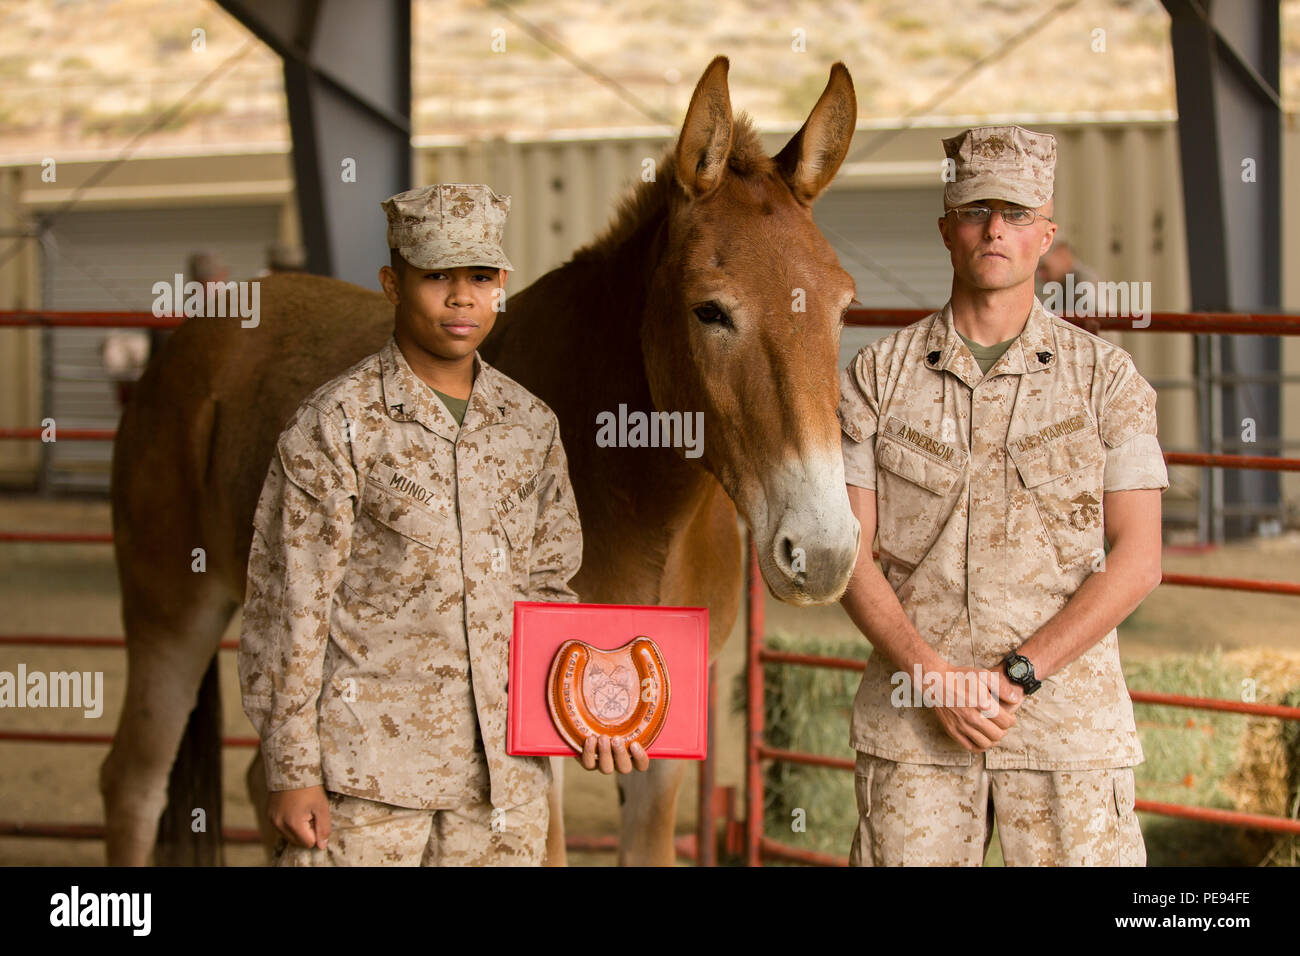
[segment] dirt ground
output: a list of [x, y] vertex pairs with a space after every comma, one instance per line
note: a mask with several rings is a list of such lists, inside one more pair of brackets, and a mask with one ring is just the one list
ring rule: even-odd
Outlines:
[[[7, 610], [1, 630], [7, 634], [121, 635], [120, 606], [111, 546], [7, 543], [0, 547], [0, 599]], [[1165, 585], [1158, 589], [1119, 630], [1125, 660], [1205, 650], [1263, 647], [1300, 651], [1299, 598]], [[96, 777], [107, 748], [102, 745], [0, 742], [0, 821], [103, 822]], [[0, 729], [112, 734], [115, 730], [125, 687], [125, 652], [119, 649], [57, 649], [5, 645], [0, 648], [0, 671], [15, 672], [20, 662], [30, 671], [85, 670], [104, 672], [103, 713], [96, 719], [70, 709], [0, 709]], [[1300, 582], [1300, 533], [1280, 538], [1232, 545], [1204, 553], [1166, 549], [1165, 571]], [[743, 620], [739, 620], [718, 662], [715, 742], [717, 784], [743, 789], [743, 715], [730, 712], [732, 686], [744, 667]], [[109, 504], [96, 500], [45, 500], [27, 495], [0, 498], [0, 530], [110, 530]], [[565, 817], [570, 833], [617, 834], [619, 808], [613, 779], [582, 770], [575, 760], [565, 776]], [[0, 837], [0, 865], [102, 865], [102, 842]], [[848, 640], [862, 639], [838, 605], [812, 609], [791, 608], [768, 599], [766, 612], [768, 633]], [[224, 756], [226, 826], [253, 827], [255, 822], [242, 779], [252, 751], [227, 749]], [[235, 653], [221, 653], [221, 680], [227, 736], [254, 735], [240, 706]], [[679, 799], [678, 832], [689, 833], [695, 821], [696, 765], [691, 764]], [[258, 865], [263, 861], [260, 847], [228, 846], [227, 861], [233, 865]], [[613, 863], [610, 854], [574, 854], [572, 863], [598, 865]], [[226, 636], [238, 637], [238, 615]], [[737, 812], [743, 815], [743, 802], [738, 795]]]

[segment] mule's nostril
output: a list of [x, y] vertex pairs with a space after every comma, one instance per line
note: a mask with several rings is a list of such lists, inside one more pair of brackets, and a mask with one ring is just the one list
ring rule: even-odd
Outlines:
[[779, 563], [783, 571], [790, 577], [794, 577], [806, 572], [806, 556], [804, 550], [796, 544], [790, 536], [781, 536], [779, 550]]

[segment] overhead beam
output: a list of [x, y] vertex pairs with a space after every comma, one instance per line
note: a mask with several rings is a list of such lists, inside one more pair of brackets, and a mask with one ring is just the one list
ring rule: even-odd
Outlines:
[[299, 212], [308, 270], [378, 289], [377, 271], [388, 259], [380, 201], [412, 186], [411, 131], [411, 37], [409, 0], [370, 0], [363, 4], [334, 0], [282, 0], [258, 3], [241, 0], [219, 0], [222, 6], [283, 59]]
[[[1278, 0], [1163, 0], [1171, 21], [1192, 302], [1193, 311], [1278, 312], [1281, 307], [1281, 188], [1280, 13]], [[1262, 455], [1281, 455], [1280, 339], [1260, 336], [1197, 337], [1197, 372], [1200, 385], [1202, 442], [1206, 450]], [[1224, 474], [1205, 471], [1210, 498], [1203, 502], [1203, 511], [1213, 510], [1212, 539], [1257, 533], [1263, 522], [1276, 522], [1282, 515], [1281, 485], [1278, 474], [1234, 470]], [[1253, 430], [1254, 442], [1243, 440]]]

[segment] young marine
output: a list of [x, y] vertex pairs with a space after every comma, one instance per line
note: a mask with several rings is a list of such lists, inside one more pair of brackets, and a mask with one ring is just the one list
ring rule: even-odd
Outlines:
[[847, 490], [866, 544], [879, 532], [880, 570], [865, 546], [841, 603], [875, 647], [855, 699], [850, 742], [856, 751], [859, 822], [850, 853], [855, 865], [980, 865], [995, 821], [1007, 865], [1141, 865], [1147, 859], [1134, 808], [1134, 767], [1143, 757], [1119, 660], [1116, 627], [1160, 581], [1161, 491], [1169, 485], [1157, 434], [1156, 395], [1124, 350], [1047, 312], [1034, 294], [1035, 267], [1052, 242], [1055, 141], [1050, 135], [1004, 126], [973, 128], [943, 142], [950, 166], [939, 229], [953, 265], [952, 297], [942, 310], [862, 349], [842, 374], [840, 414]]
[[257, 507], [239, 654], [243, 706], [261, 738], [270, 795], [269, 816], [282, 834], [276, 865], [434, 865], [539, 864], [544, 854], [551, 770], [547, 759], [506, 754], [508, 654], [515, 600], [575, 602], [569, 583], [581, 564], [582, 536], [556, 417], [544, 403], [481, 359], [476, 350], [493, 326], [506, 273], [512, 268], [500, 245], [510, 201], [483, 185], [440, 184], [403, 192], [384, 202], [392, 262], [379, 271], [385, 295], [395, 306], [395, 332], [383, 348], [316, 390], [300, 407], [278, 439]]

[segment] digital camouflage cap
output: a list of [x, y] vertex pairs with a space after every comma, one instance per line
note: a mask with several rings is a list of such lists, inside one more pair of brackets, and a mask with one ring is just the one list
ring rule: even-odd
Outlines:
[[969, 129], [958, 135], [942, 140], [947, 159], [951, 161], [945, 169], [944, 202], [950, 208], [981, 199], [998, 199], [1033, 208], [1044, 206], [1053, 195], [1056, 140], [1052, 135], [1028, 130], [1018, 126], [989, 126]]
[[387, 217], [387, 241], [390, 249], [396, 249], [405, 261], [420, 269], [486, 266], [514, 271], [502, 248], [502, 236], [511, 201], [510, 196], [500, 196], [485, 184], [432, 184], [400, 193], [381, 202]]

